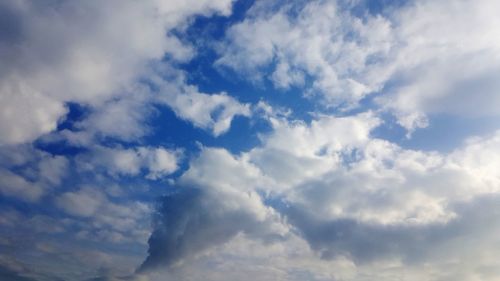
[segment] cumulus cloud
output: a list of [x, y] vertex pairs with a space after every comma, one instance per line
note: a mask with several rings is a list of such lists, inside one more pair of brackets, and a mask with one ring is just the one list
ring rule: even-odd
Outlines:
[[[365, 19], [356, 18], [345, 12], [333, 1], [313, 1], [306, 4], [285, 5], [275, 11], [266, 4], [256, 5], [244, 21], [231, 27], [228, 32], [225, 46], [222, 57], [217, 61], [217, 65], [223, 65], [260, 79], [266, 74], [264, 70], [268, 64], [275, 64], [271, 69], [271, 80], [277, 88], [288, 88], [292, 86], [303, 86], [307, 77], [312, 76], [312, 83], [309, 94], [320, 93], [329, 105], [336, 106], [351, 107], [368, 94], [379, 89], [384, 79], [383, 74], [369, 75], [378, 57], [388, 53], [391, 46], [390, 22], [381, 17], [369, 17]], [[298, 16], [295, 16], [294, 10], [298, 10]]]
[[[255, 148], [249, 152], [248, 158], [260, 168], [264, 174], [273, 179], [279, 188], [285, 190], [294, 186], [307, 179], [314, 179], [326, 172], [335, 168], [341, 164], [341, 158], [343, 154], [351, 154], [357, 148], [369, 141], [369, 132], [380, 123], [379, 119], [370, 113], [364, 113], [357, 116], [342, 117], [338, 118], [329, 116], [315, 120], [309, 125], [303, 122], [297, 121], [288, 122], [283, 120], [274, 120], [274, 133], [263, 137], [264, 146]], [[271, 187], [268, 191], [275, 191]]]
[[[183, 44], [174, 36], [168, 34], [172, 29], [184, 29], [192, 15], [229, 14], [231, 10], [231, 0], [178, 2], [150, 0], [139, 3], [132, 1], [89, 1], [78, 3], [68, 1], [45, 3], [34, 3], [27, 1], [9, 1], [2, 3], [2, 42], [0, 46], [0, 57], [2, 61], [0, 88], [1, 119], [0, 128], [2, 132], [0, 143], [9, 144], [29, 142], [56, 129], [57, 125], [65, 116], [68, 111], [66, 103], [70, 102], [83, 104], [94, 109], [95, 115], [84, 125], [88, 130], [125, 138], [136, 137], [144, 133], [140, 125], [129, 127], [117, 124], [136, 124], [142, 121], [147, 110], [133, 104], [149, 98], [143, 96], [130, 99], [131, 92], [136, 92], [137, 79], [148, 70], [151, 61], [160, 61], [166, 54], [175, 62], [191, 59], [194, 52], [191, 47]], [[221, 118], [223, 125], [219, 125], [215, 131], [219, 134], [228, 128], [227, 113]]]
[[[499, 251], [483, 245], [495, 244], [499, 239], [492, 234], [483, 233], [498, 228], [496, 223], [487, 228], [481, 225], [486, 221], [493, 222], [498, 215], [488, 211], [497, 199], [484, 200], [483, 198], [465, 208], [461, 207], [462, 219], [445, 226], [431, 226], [424, 231], [412, 228], [407, 228], [406, 238], [402, 239], [404, 231], [389, 227], [376, 230], [370, 226], [346, 221], [327, 226], [324, 222], [317, 222], [323, 226], [322, 233], [312, 231], [311, 235], [316, 237], [315, 241], [323, 240], [312, 249], [299, 237], [293, 235], [286, 240], [271, 244], [262, 243], [242, 236], [237, 237], [207, 257], [202, 257], [185, 267], [158, 274], [150, 280], [161, 280], [166, 277], [182, 280], [220, 280], [226, 278], [242, 280], [251, 280], [256, 277], [260, 280], [327, 280], [353, 280], [362, 281], [375, 279], [393, 280], [495, 280], [499, 272], [495, 269], [498, 262], [494, 253]], [[344, 249], [356, 249], [357, 257], [369, 257], [371, 261], [353, 261], [352, 257], [327, 257], [319, 259], [316, 253], [321, 247], [330, 247], [336, 245], [336, 253], [344, 253]], [[404, 250], [412, 256], [405, 259], [388, 257], [387, 248], [393, 253]], [[316, 222], [309, 221], [309, 226], [314, 226]]]
[[201, 94], [196, 92], [189, 91], [187, 94], [174, 96], [174, 100], [167, 102], [181, 118], [188, 120], [194, 123], [195, 126], [212, 130], [212, 135], [217, 136], [225, 132], [229, 129], [232, 119], [236, 115], [250, 116], [249, 105], [242, 105], [233, 98], [224, 93], [212, 95]]
[[323, 1], [300, 2], [286, 5], [255, 4], [245, 20], [229, 28], [217, 65], [228, 67], [255, 80], [268, 76], [276, 88], [287, 88], [291, 86], [305, 87], [305, 94], [319, 93], [330, 106], [353, 107], [362, 99], [376, 93], [378, 106], [393, 113], [398, 119], [399, 124], [411, 131], [416, 128], [428, 126], [428, 114], [446, 113], [464, 116], [498, 115], [498, 84], [493, 77], [498, 76], [500, 42], [494, 38], [498, 38], [498, 18], [492, 11], [498, 9], [497, 3], [490, 1], [431, 1], [407, 2], [396, 9], [389, 7], [375, 14], [367, 12], [361, 14], [353, 12], [363, 2]]
[[[279, 236], [286, 231], [286, 227], [281, 223], [278, 215], [263, 203], [260, 195], [254, 191], [245, 188], [244, 184], [252, 178], [252, 172], [245, 169], [248, 165], [235, 159], [226, 152], [221, 150], [205, 149], [197, 161], [192, 164], [192, 169], [180, 179], [180, 188], [171, 194], [161, 198], [153, 220], [154, 229], [148, 242], [149, 246], [148, 256], [140, 268], [138, 272], [146, 272], [163, 267], [171, 268], [205, 253], [218, 245], [223, 244], [240, 233], [245, 233], [263, 239], [267, 237]], [[217, 177], [226, 175], [224, 184], [219, 183]], [[219, 160], [220, 166], [214, 167], [212, 160]], [[232, 170], [244, 173], [235, 173], [235, 177], [231, 178]]]
[[136, 176], [145, 171], [145, 178], [156, 180], [169, 175], [178, 170], [178, 163], [182, 153], [180, 150], [175, 150], [158, 147], [112, 148], [101, 146], [95, 146], [90, 153], [79, 156], [77, 162], [81, 169], [91, 171], [102, 171], [113, 176]]
[[0, 82], [0, 103], [2, 107], [0, 115], [2, 122], [0, 123], [1, 137], [0, 144], [11, 144], [22, 143], [36, 138], [42, 134], [56, 129], [57, 122], [67, 113], [67, 110], [62, 102], [56, 100], [45, 96], [26, 85], [16, 81]]
[[[393, 16], [394, 30], [398, 42], [403, 43], [403, 47], [396, 48], [394, 56], [387, 61], [387, 66], [397, 71], [394, 75], [401, 75], [403, 82], [386, 97], [381, 97], [379, 103], [383, 106], [395, 111], [402, 125], [407, 128], [421, 127], [427, 124], [422, 122], [423, 114], [449, 113], [461, 116], [496, 115], [497, 93], [498, 86], [492, 76], [498, 73], [499, 63], [500, 41], [490, 38], [498, 38], [498, 19], [490, 12], [498, 8], [498, 4], [490, 1], [477, 2], [473, 1], [451, 1], [439, 2], [425, 1], [410, 5], [404, 9], [396, 11]], [[483, 110], [476, 110], [479, 106]]]
[[[496, 152], [500, 146], [497, 133], [488, 137], [471, 140], [462, 147], [449, 154], [408, 150], [387, 141], [371, 138], [369, 132], [379, 123], [373, 118], [371, 126], [367, 114], [355, 117], [334, 118], [325, 117], [306, 126], [290, 126], [283, 130], [278, 129], [265, 140], [263, 147], [249, 151], [248, 160], [255, 165], [281, 189], [270, 188], [288, 207], [281, 209], [298, 228], [313, 245], [323, 239], [327, 240], [318, 250], [356, 256], [357, 247], [364, 244], [362, 237], [353, 238], [353, 244], [344, 249], [335, 247], [334, 237], [339, 234], [338, 241], [342, 243], [359, 231], [359, 235], [366, 235], [366, 242], [380, 248], [374, 250], [374, 255], [382, 254], [382, 249], [390, 250], [393, 246], [383, 244], [372, 236], [382, 230], [382, 237], [394, 237], [391, 231], [405, 239], [411, 239], [415, 232], [425, 236], [428, 228], [452, 225], [456, 219], [460, 222], [460, 211], [454, 207], [458, 204], [467, 204], [488, 195], [496, 195], [499, 191], [498, 174], [490, 165], [497, 166]], [[410, 254], [411, 250], [394, 247], [403, 254]], [[401, 245], [413, 244], [406, 240]], [[370, 256], [363, 252], [358, 257]], [[359, 130], [355, 129], [358, 121]]]
[[[0, 4], [0, 161], [0, 194], [5, 205], [0, 207], [0, 278], [47, 280], [325, 280], [498, 280], [500, 213], [500, 132], [472, 138], [447, 152], [405, 147], [391, 135], [375, 134], [389, 111], [408, 132], [432, 123], [432, 114], [454, 114], [462, 117], [498, 115], [499, 25], [497, 4], [486, 0], [420, 1], [367, 9], [368, 1], [256, 1], [240, 22], [229, 18], [220, 42], [209, 42], [219, 52], [214, 67], [231, 69], [257, 83], [270, 83], [277, 89], [298, 91], [320, 110], [309, 114], [310, 121], [292, 120], [291, 110], [271, 106], [263, 99], [255, 105], [240, 102], [229, 92], [207, 90], [181, 68], [195, 57], [199, 48], [181, 35], [189, 29], [195, 16], [230, 15], [232, 1], [89, 1], [81, 2], [61, 1], [37, 2], [14, 0]], [[171, 146], [160, 139], [153, 140], [163, 146], [147, 144], [152, 116], [168, 107], [177, 117], [211, 133], [214, 148], [201, 143], [196, 152]], [[228, 143], [216, 138], [229, 130], [234, 117], [262, 116], [270, 125], [265, 134], [251, 121], [250, 134], [258, 136], [258, 145], [240, 152], [214, 146]], [[64, 147], [51, 147], [59, 140]]]
[[212, 135], [218, 136], [226, 132], [230, 127], [233, 118], [238, 115], [250, 117], [250, 104], [243, 104], [239, 102], [233, 97], [224, 92], [220, 93], [209, 94], [200, 92], [197, 87], [186, 83], [186, 74], [177, 70], [163, 66], [155, 68], [157, 69], [147, 78], [158, 88], [158, 94], [155, 100], [158, 104], [169, 105], [179, 118], [192, 122], [194, 126], [211, 131]]
[[[170, 267], [196, 263], [206, 253], [216, 255], [217, 250], [207, 251], [217, 245], [227, 245], [240, 233], [249, 233], [248, 229], [259, 229], [268, 223], [264, 220], [247, 217], [249, 211], [266, 210], [280, 214], [290, 226], [282, 224], [282, 232], [299, 236], [324, 260], [347, 259], [357, 266], [352, 280], [360, 280], [356, 274], [394, 262], [399, 264], [392, 274], [401, 275], [405, 268], [419, 268], [426, 262], [460, 256], [459, 244], [471, 235], [479, 235], [493, 244], [495, 240], [483, 232], [484, 226], [479, 223], [470, 229], [473, 219], [484, 220], [490, 215], [474, 207], [478, 204], [494, 204], [499, 191], [496, 152], [499, 148], [498, 133], [487, 137], [472, 139], [449, 154], [406, 149], [388, 141], [371, 137], [370, 132], [381, 123], [374, 114], [364, 113], [355, 116], [343, 117], [322, 116], [310, 123], [276, 121], [274, 131], [262, 139], [262, 145], [236, 157], [222, 149], [206, 149], [191, 162], [189, 170], [181, 177], [179, 184], [188, 186], [163, 199], [157, 214], [155, 229], [149, 241], [150, 254], [145, 263], [146, 269], [149, 263]], [[433, 270], [448, 268], [448, 274], [459, 274], [460, 268], [440, 263], [417, 276], [428, 279]], [[245, 224], [232, 220], [244, 214]], [[452, 252], [444, 257], [438, 249]], [[479, 261], [472, 267], [478, 271], [481, 266]], [[258, 196], [248, 209], [252, 196]], [[480, 255], [480, 249], [474, 249], [474, 255]], [[258, 232], [248, 236], [259, 237]], [[277, 224], [282, 219], [274, 219]]]
[[217, 247], [210, 255], [202, 256], [195, 260], [170, 270], [159, 270], [155, 273], [149, 273], [150, 281], [159, 281], [164, 279], [185, 280], [235, 280], [248, 281], [257, 279], [266, 281], [277, 280], [290, 280], [297, 281], [306, 279], [310, 280], [349, 280], [356, 268], [354, 264], [346, 259], [342, 259], [326, 261], [317, 259], [316, 255], [303, 240], [296, 236], [292, 235], [278, 243], [268, 243], [256, 240], [240, 233], [233, 239], [222, 246]]

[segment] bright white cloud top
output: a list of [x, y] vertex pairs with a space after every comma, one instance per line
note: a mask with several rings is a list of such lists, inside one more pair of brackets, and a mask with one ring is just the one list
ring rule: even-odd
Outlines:
[[494, 281], [500, 278], [500, 102], [500, 3], [492, 0], [394, 1], [336, 0], [300, 1], [181, 1], [159, 0], [137, 1], [48, 1], [8, 0], [0, 4], [0, 279], [9, 281], [172, 280], [298, 280], [432, 280]]

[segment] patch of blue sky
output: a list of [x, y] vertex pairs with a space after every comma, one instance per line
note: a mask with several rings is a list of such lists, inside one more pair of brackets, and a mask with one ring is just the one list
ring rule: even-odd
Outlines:
[[[351, 13], [352, 13], [360, 18], [364, 18], [368, 15], [383, 15], [385, 16], [389, 14], [393, 11], [404, 6], [412, 3], [412, 1], [404, 0], [359, 0], [355, 5], [351, 7]], [[347, 1], [347, 3], [352, 6], [351, 1]]]
[[465, 141], [471, 137], [478, 136], [487, 136], [493, 132], [500, 129], [499, 116], [491, 116], [471, 117], [446, 114], [434, 114], [429, 116], [429, 126], [415, 131], [410, 139], [402, 140], [401, 144], [405, 147], [424, 150], [436, 150], [442, 152], [449, 152], [464, 144]]
[[428, 116], [429, 122], [428, 127], [416, 129], [408, 138], [406, 129], [400, 126], [394, 116], [387, 113], [381, 115], [384, 124], [374, 129], [372, 136], [393, 142], [404, 148], [409, 149], [428, 151], [438, 151], [444, 153], [450, 152], [464, 145], [465, 141], [471, 137], [478, 136], [487, 136], [495, 131], [500, 130], [499, 118], [496, 116], [488, 116], [474, 117], [460, 116], [448, 114], [432, 114]]

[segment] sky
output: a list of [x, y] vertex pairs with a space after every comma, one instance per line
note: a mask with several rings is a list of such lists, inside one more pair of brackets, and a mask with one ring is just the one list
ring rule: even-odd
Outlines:
[[500, 67], [500, 1], [490, 0], [313, 0], [309, 1], [257, 0], [87, 0], [5, 0], [0, 2], [0, 281], [248, 281], [252, 280], [315, 281], [420, 280], [439, 281], [492, 281], [500, 279]]

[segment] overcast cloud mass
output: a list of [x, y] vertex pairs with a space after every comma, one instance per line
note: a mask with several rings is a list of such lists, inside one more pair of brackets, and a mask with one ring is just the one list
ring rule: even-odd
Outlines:
[[371, 280], [434, 281], [498, 281], [500, 277], [500, 69], [500, 1], [490, 0], [383, 0], [324, 0], [302, 1], [262, 0], [88, 0], [5, 0], [0, 2], [0, 280], [11, 281], [268, 281], [367, 281]]

